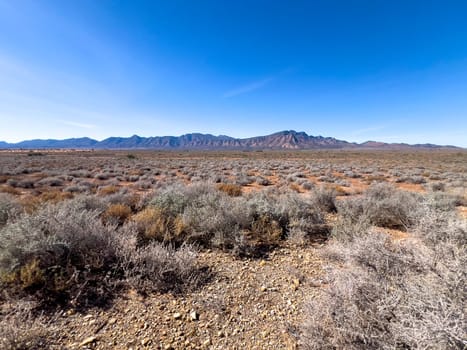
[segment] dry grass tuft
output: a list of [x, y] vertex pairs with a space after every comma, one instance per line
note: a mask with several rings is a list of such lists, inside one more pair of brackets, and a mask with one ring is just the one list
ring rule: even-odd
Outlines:
[[186, 228], [181, 217], [179, 215], [173, 216], [169, 215], [165, 210], [156, 207], [148, 207], [136, 214], [132, 219], [135, 224], [139, 234], [140, 239], [144, 241], [155, 240], [159, 242], [174, 243], [182, 244], [186, 235]]
[[232, 197], [237, 197], [242, 195], [242, 186], [235, 184], [231, 184], [221, 183], [216, 185], [216, 188], [220, 191], [225, 193]]
[[109, 223], [115, 223], [119, 225], [121, 225], [129, 218], [132, 213], [132, 211], [130, 207], [124, 204], [112, 204], [103, 212], [102, 217], [103, 221]]

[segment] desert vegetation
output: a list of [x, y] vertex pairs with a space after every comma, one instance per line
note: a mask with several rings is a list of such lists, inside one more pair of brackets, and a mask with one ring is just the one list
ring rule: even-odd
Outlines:
[[0, 154], [0, 347], [5, 349], [126, 348], [182, 349], [191, 348], [416, 349], [463, 349], [467, 346], [466, 297], [467, 229], [466, 206], [467, 154], [463, 152], [363, 152], [337, 151], [295, 152], [92, 152], [30, 152], [8, 151]]

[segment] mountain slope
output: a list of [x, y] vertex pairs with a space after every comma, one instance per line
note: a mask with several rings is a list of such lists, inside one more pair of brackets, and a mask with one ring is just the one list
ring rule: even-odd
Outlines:
[[135, 135], [128, 137], [112, 137], [99, 141], [88, 138], [76, 138], [61, 140], [32, 140], [15, 143], [0, 142], [0, 148], [7, 149], [51, 149], [55, 148], [70, 149], [158, 149], [162, 150], [179, 149], [209, 150], [258, 149], [352, 149], [360, 148], [383, 149], [428, 148], [455, 148], [451, 146], [439, 146], [430, 144], [416, 145], [400, 144], [391, 144], [373, 141], [369, 141], [359, 144], [336, 139], [331, 137], [315, 136], [309, 135], [304, 132], [297, 132], [293, 130], [287, 130], [268, 135], [241, 139], [223, 135], [219, 136], [208, 134], [192, 133], [179, 136], [142, 137]]

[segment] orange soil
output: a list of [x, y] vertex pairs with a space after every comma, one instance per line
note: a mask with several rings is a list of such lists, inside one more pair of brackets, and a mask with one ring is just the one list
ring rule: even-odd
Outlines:
[[426, 191], [422, 185], [418, 184], [399, 183], [395, 183], [394, 185], [399, 188], [405, 190], [418, 193], [422, 193], [426, 192]]

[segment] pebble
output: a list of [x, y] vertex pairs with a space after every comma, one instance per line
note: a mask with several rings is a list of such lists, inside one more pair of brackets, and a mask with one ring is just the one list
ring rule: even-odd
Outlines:
[[193, 321], [195, 321], [199, 319], [199, 315], [196, 311], [192, 311], [190, 314], [190, 319]]
[[89, 337], [83, 340], [79, 345], [81, 347], [87, 345], [96, 341], [98, 339], [94, 336], [90, 336], [92, 337]]

